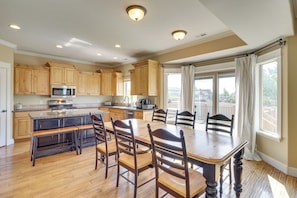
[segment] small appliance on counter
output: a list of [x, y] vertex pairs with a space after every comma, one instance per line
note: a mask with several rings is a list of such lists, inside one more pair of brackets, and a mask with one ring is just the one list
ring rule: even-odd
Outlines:
[[153, 104], [152, 105], [150, 99], [146, 98], [143, 99], [140, 99], [137, 104], [137, 108], [139, 109], [143, 109], [148, 110], [148, 109], [152, 109], [156, 106]]
[[112, 106], [112, 102], [110, 101], [105, 101], [104, 104], [106, 106]]

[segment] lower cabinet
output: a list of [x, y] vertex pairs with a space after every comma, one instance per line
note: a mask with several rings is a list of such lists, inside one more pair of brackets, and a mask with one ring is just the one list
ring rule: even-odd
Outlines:
[[13, 135], [14, 139], [17, 140], [26, 138], [30, 138], [30, 136], [32, 129], [31, 119], [29, 116], [28, 112], [14, 112]]

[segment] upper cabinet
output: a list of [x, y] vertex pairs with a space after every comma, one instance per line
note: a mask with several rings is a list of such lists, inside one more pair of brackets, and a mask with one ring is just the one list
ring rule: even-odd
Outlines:
[[100, 69], [99, 72], [101, 72], [101, 95], [112, 96], [123, 96], [124, 94], [124, 82], [123, 75], [121, 72], [117, 72], [112, 69]]
[[16, 64], [15, 66], [14, 73], [14, 94], [27, 95], [25, 94], [46, 95], [50, 95], [49, 84], [49, 68], [42, 66], [32, 66]]
[[101, 73], [85, 72], [79, 72], [78, 75], [78, 82], [77, 91], [77, 95], [92, 95], [99, 96], [100, 94]]
[[49, 66], [50, 66], [50, 84], [63, 85], [76, 85], [76, 83], [77, 71], [73, 65], [64, 64], [58, 63], [50, 62], [46, 64]]
[[158, 94], [158, 83], [159, 77], [158, 79], [159, 73], [159, 62], [152, 60], [145, 60], [147, 61], [140, 62], [133, 64], [132, 64], [135, 68], [134, 70], [130, 70], [131, 84], [131, 95], [155, 96], [159, 95]]

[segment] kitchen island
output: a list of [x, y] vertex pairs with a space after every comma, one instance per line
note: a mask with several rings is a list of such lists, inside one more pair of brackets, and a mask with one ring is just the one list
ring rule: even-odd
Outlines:
[[73, 110], [66, 110], [47, 112], [34, 112], [28, 113], [32, 121], [31, 148], [31, 155], [32, 165], [35, 166], [35, 159], [37, 158], [55, 154], [63, 152], [76, 150], [77, 155], [78, 153], [78, 146], [80, 149], [85, 146], [94, 145], [95, 141], [94, 138], [94, 134], [92, 130], [79, 130], [79, 127], [92, 124], [91, 115], [92, 114], [105, 116], [103, 115], [107, 112], [100, 110], [82, 110], [77, 109]]

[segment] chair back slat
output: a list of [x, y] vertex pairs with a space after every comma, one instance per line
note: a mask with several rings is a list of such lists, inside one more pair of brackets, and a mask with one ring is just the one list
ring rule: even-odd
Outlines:
[[168, 110], [164, 111], [166, 110], [160, 109], [154, 109], [152, 119], [152, 121], [156, 121], [166, 123], [167, 119]]
[[208, 112], [206, 122], [206, 131], [209, 132], [207, 131], [221, 132], [230, 134], [231, 137], [233, 132], [234, 119], [234, 115], [232, 115], [231, 119], [226, 116], [222, 114], [218, 114], [216, 115], [210, 116]]
[[196, 110], [193, 114], [188, 111], [184, 111], [179, 113], [177, 109], [176, 114], [175, 125], [180, 125], [189, 126], [193, 128], [194, 130], [195, 126], [196, 112]]
[[107, 152], [108, 150], [107, 145], [106, 143], [109, 139], [107, 135], [106, 129], [105, 128], [103, 119], [100, 113], [98, 116], [94, 115], [91, 115], [91, 119], [93, 124], [93, 128], [95, 136], [95, 141], [96, 145], [100, 143], [105, 143], [105, 146]]

